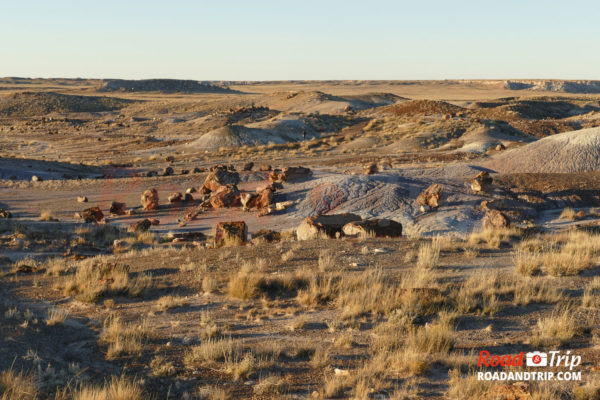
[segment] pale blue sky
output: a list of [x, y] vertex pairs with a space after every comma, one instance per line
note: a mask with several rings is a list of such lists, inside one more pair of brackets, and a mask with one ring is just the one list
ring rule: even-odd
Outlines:
[[599, 1], [455, 0], [368, 1], [308, 0], [297, 1], [273, 0], [236, 1], [80, 0], [0, 0], [0, 76], [114, 78], [180, 78], [206, 80], [355, 79], [545, 78], [581, 79], [600, 79], [600, 5]]

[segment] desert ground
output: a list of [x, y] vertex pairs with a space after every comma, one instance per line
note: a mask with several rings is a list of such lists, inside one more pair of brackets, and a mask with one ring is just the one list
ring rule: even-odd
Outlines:
[[[25, 79], [0, 77], [0, 399], [330, 399], [600, 399], [600, 81], [337, 81], [207, 82], [164, 80]], [[554, 368], [555, 372], [581, 372], [580, 381], [481, 381], [476, 374], [482, 371], [536, 371], [536, 367], [478, 367], [481, 350], [500, 355], [553, 351], [580, 356], [579, 365]]]

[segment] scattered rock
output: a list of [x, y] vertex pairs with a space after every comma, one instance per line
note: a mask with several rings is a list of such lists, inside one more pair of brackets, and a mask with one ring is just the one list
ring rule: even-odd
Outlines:
[[34, 174], [31, 178], [31, 181], [34, 182], [40, 182], [44, 180], [42, 178], [35, 175]]
[[362, 221], [360, 216], [353, 214], [346, 213], [344, 214], [320, 215], [305, 218], [297, 229], [297, 236], [298, 240], [305, 240], [318, 238], [322, 235], [332, 238], [338, 237], [342, 232], [342, 228], [347, 224], [354, 221]]
[[285, 167], [280, 175], [280, 181], [289, 181], [298, 179], [302, 179], [312, 175], [312, 171], [308, 168], [299, 166], [299, 167]]
[[88, 202], [88, 198], [85, 196], [78, 196], [77, 198], [77, 202], [80, 203], [86, 203]]
[[278, 202], [275, 204], [275, 208], [278, 212], [279, 211], [285, 210], [285, 209], [290, 207], [296, 203], [293, 201], [285, 201], [283, 202]]
[[149, 220], [152, 226], [156, 226], [160, 224], [160, 221], [158, 219], [154, 218], [150, 218], [147, 220]]
[[188, 221], [192, 221], [196, 219], [198, 215], [204, 212], [204, 208], [202, 207], [197, 207], [187, 212], [184, 217], [184, 220], [190, 222]]
[[6, 210], [0, 208], [0, 218], [9, 219], [7, 218], [12, 218], [12, 213]]
[[192, 171], [193, 174], [194, 172], [194, 174], [206, 172], [206, 169], [204, 168], [195, 167]]
[[431, 209], [435, 209], [439, 207], [439, 203], [443, 194], [444, 190], [443, 186], [439, 184], [432, 184], [420, 194], [417, 198], [417, 202], [421, 207], [422, 213]]
[[163, 169], [161, 173], [162, 176], [169, 176], [173, 175], [174, 171], [172, 167], [167, 167]]
[[180, 172], [181, 175], [188, 175], [190, 171], [187, 169], [182, 169]]
[[378, 172], [378, 169], [377, 164], [373, 163], [366, 165], [365, 168], [365, 175], [370, 175]]
[[184, 202], [193, 201], [194, 199], [192, 195], [188, 193], [185, 193], [183, 196], [183, 200]]
[[258, 209], [263, 209], [271, 207], [272, 204], [274, 199], [274, 193], [269, 187], [258, 194], [257, 198], [255, 202], [255, 207]]
[[126, 209], [126, 205], [127, 204], [114, 201], [113, 201], [110, 206], [109, 213], [112, 215], [124, 215], [127, 213]]
[[167, 156], [165, 159], [166, 162], [170, 162], [171, 163], [175, 161], [175, 160], [174, 156]]
[[154, 210], [158, 208], [158, 200], [159, 202], [158, 194], [157, 190], [153, 188], [149, 189], [148, 189], [142, 193], [141, 198], [141, 203], [144, 210]]
[[579, 211], [575, 214], [575, 218], [578, 219], [583, 219], [587, 216], [586, 215], [585, 211], [581, 210]]
[[499, 229], [508, 228], [510, 225], [510, 221], [506, 215], [501, 212], [497, 210], [489, 210], [485, 215], [482, 220], [482, 227], [485, 231], [485, 229]]
[[190, 187], [186, 189], [186, 193], [188, 194], [192, 194], [197, 192], [197, 189], [194, 187]]
[[371, 237], [369, 236], [382, 237], [402, 237], [402, 224], [398, 222], [388, 219], [370, 219], [372, 220], [354, 221], [343, 226], [342, 231], [345, 235], [352, 236]]
[[183, 201], [183, 194], [180, 192], [174, 192], [170, 194], [168, 198], [169, 203], [172, 203], [179, 202]]
[[240, 196], [239, 191], [235, 185], [226, 185], [219, 188], [218, 191], [214, 192], [210, 199], [210, 203], [212, 207], [216, 209], [235, 206], [237, 204], [239, 204]]
[[216, 191], [222, 186], [227, 185], [236, 185], [240, 182], [239, 173], [229, 171], [226, 166], [222, 165], [218, 165], [211, 167], [211, 171], [206, 178], [201, 190], [202, 193], [208, 193]]
[[148, 219], [143, 219], [145, 220], [141, 220], [129, 225], [127, 229], [127, 232], [134, 233], [144, 232], [149, 230], [152, 225], [151, 221]]
[[471, 189], [475, 192], [480, 192], [486, 189], [487, 189], [488, 186], [492, 184], [493, 180], [488, 171], [482, 171], [474, 177], [471, 183]]
[[240, 194], [240, 201], [244, 210], [247, 210], [254, 207], [257, 199], [258, 195], [253, 193], [247, 192], [245, 192]]
[[155, 171], [151, 170], [152, 171], [147, 171], [146, 173], [146, 177], [154, 177], [158, 175], [159, 174]]
[[495, 147], [496, 152], [497, 151], [501, 151], [506, 149], [505, 145], [504, 145], [501, 143], [499, 144]]
[[261, 165], [259, 169], [261, 170], [259, 171], [270, 171], [272, 170], [272, 166], [270, 165], [268, 165], [264, 164], [266, 165]]
[[82, 217], [86, 223], [96, 222], [97, 223], [103, 220], [104, 216], [104, 215], [100, 208], [96, 206], [97, 207], [93, 207], [83, 210], [82, 213]]
[[214, 238], [215, 243], [215, 247], [220, 247], [232, 245], [237, 244], [241, 244], [246, 242], [247, 232], [247, 227], [245, 221], [234, 221], [230, 222], [220, 222], [216, 224]]
[[244, 163], [243, 170], [244, 171], [251, 171], [254, 166], [254, 164], [253, 162], [249, 162], [245, 164]]

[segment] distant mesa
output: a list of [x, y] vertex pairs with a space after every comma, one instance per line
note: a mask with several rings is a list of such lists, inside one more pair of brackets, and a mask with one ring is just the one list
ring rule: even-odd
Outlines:
[[209, 83], [192, 80], [162, 79], [130, 80], [114, 79], [109, 80], [103, 80], [101, 84], [100, 91], [111, 92], [115, 91], [134, 92], [159, 92], [172, 93], [176, 92], [193, 93], [240, 93], [225, 86], [217, 85]]
[[44, 115], [52, 113], [103, 112], [117, 110], [121, 109], [135, 102], [135, 101], [111, 97], [70, 95], [51, 92], [22, 92], [20, 93], [15, 93], [10, 96], [0, 99], [0, 116], [7, 117], [27, 117]]
[[573, 81], [561, 80], [506, 80], [503, 87], [510, 90], [528, 90], [545, 91], [569, 93], [600, 93], [600, 81], [588, 80], [577, 80]]

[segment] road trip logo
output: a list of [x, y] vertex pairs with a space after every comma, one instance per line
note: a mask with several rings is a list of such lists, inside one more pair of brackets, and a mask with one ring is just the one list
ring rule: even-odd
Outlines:
[[[538, 351], [508, 355], [498, 355], [485, 351], [480, 351], [478, 360], [477, 367], [482, 369], [491, 368], [502, 368], [499, 370], [482, 370], [477, 373], [478, 380], [501, 381], [523, 381], [532, 380], [549, 381], [553, 380], [564, 381], [568, 380], [581, 381], [581, 371], [574, 370], [582, 363], [581, 356], [572, 354], [570, 350], [563, 352], [557, 350], [546, 352], [542, 352]], [[522, 368], [527, 370], [520, 371], [515, 369]]]

